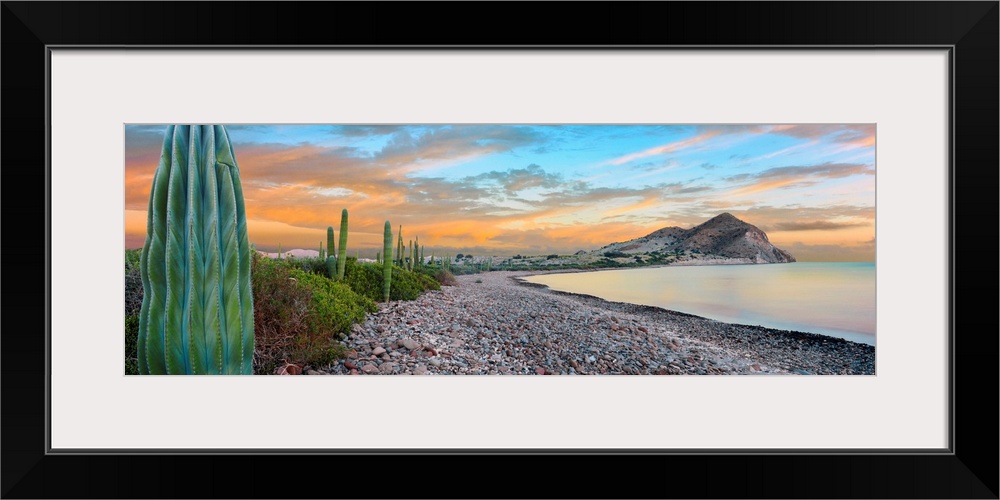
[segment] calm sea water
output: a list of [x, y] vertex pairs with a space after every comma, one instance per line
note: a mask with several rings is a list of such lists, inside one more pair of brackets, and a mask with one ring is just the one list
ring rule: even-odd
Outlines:
[[523, 279], [536, 283], [544, 284], [555, 290], [591, 295], [613, 301], [655, 306], [727, 322], [822, 334], [874, 345], [876, 318], [875, 263], [788, 263], [779, 264], [691, 266], [644, 268], [533, 276]]

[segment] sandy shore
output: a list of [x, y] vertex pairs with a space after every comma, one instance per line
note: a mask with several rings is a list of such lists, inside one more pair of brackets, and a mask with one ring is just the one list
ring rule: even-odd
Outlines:
[[380, 304], [380, 310], [356, 326], [345, 343], [350, 350], [350, 358], [327, 367], [309, 367], [312, 374], [761, 374], [874, 374], [875, 347], [826, 336], [732, 324], [646, 306], [604, 301], [596, 297], [559, 292], [515, 278], [539, 272], [494, 272], [458, 277], [458, 284], [424, 294], [416, 300]]

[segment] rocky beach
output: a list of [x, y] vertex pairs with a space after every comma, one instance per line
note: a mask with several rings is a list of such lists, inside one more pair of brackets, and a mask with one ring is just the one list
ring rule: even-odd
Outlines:
[[363, 324], [357, 324], [344, 342], [349, 357], [330, 366], [305, 367], [304, 374], [379, 375], [401, 374], [430, 375], [617, 375], [830, 374], [871, 375], [875, 373], [875, 347], [816, 334], [731, 324], [648, 306], [606, 301], [595, 297], [561, 292], [518, 280], [520, 276], [541, 273], [504, 271], [458, 276], [456, 285], [425, 293], [415, 300], [379, 304], [379, 311], [369, 315]]

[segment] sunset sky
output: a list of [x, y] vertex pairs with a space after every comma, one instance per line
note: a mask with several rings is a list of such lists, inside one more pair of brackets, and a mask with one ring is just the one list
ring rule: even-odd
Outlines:
[[[691, 227], [725, 211], [765, 231], [772, 243], [803, 261], [875, 261], [875, 125], [802, 125], [227, 125], [242, 178], [250, 240], [259, 250], [318, 249], [329, 225], [339, 232], [341, 208], [350, 211], [349, 255], [359, 248], [362, 258], [381, 250], [383, 223], [389, 219], [395, 232], [401, 223], [404, 241], [418, 236], [427, 253], [493, 255], [571, 253], [637, 237], [667, 226]], [[167, 125], [125, 125], [125, 247], [140, 248], [145, 238], [146, 208]]]

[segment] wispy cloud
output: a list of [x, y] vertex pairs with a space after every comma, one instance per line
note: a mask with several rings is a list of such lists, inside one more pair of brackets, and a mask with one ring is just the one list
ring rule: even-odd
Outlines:
[[719, 130], [708, 130], [690, 138], [675, 141], [662, 145], [618, 157], [609, 161], [614, 165], [621, 165], [635, 160], [652, 156], [675, 152], [696, 146], [720, 135], [723, 132]]

